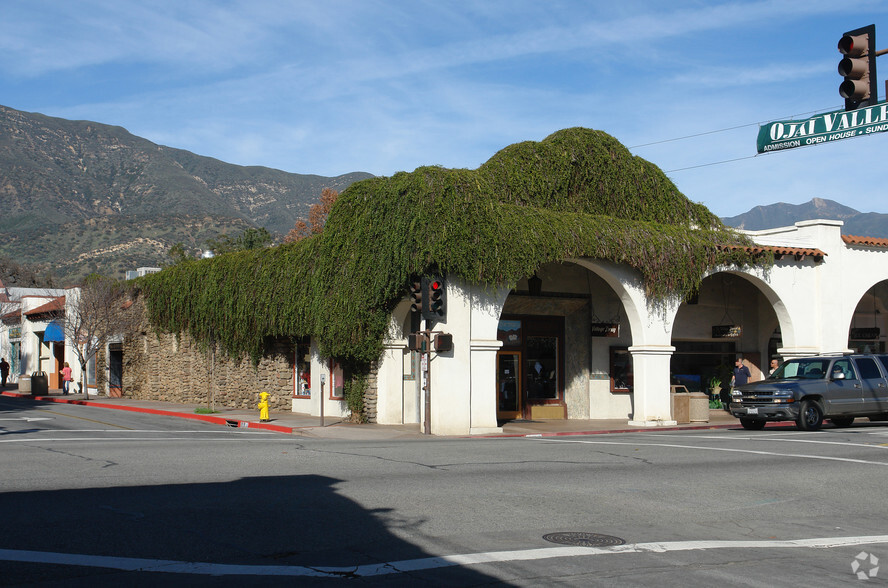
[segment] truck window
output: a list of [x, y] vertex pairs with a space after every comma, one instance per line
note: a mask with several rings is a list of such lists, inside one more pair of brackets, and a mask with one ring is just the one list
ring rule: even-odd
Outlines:
[[857, 358], [856, 362], [861, 374], [861, 379], [878, 379], [883, 378], [874, 360], [870, 358]]
[[789, 379], [793, 378], [812, 379], [822, 379], [826, 373], [829, 364], [829, 360], [821, 359], [800, 359], [786, 362], [779, 367], [772, 377], [775, 379]]
[[855, 371], [850, 360], [848, 359], [839, 359], [833, 365], [831, 377], [835, 377], [835, 373], [839, 371], [844, 374], [844, 378], [847, 380], [857, 380]]

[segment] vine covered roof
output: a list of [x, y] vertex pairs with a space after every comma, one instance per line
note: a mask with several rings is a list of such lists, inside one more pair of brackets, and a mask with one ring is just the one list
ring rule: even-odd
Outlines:
[[515, 285], [519, 279], [533, 274], [542, 264], [577, 257], [590, 257], [629, 265], [639, 272], [648, 295], [656, 300], [695, 291], [707, 271], [718, 266], [768, 263], [745, 247], [724, 247], [750, 243], [723, 223], [703, 205], [689, 201], [656, 165], [631, 154], [620, 142], [602, 131], [573, 128], [556, 132], [540, 142], [522, 142], [504, 148], [476, 170], [429, 167], [356, 182], [340, 194], [320, 235], [294, 243], [258, 250], [229, 253], [209, 259], [187, 261], [139, 279], [137, 285], [145, 297], [151, 322], [161, 330], [187, 333], [199, 341], [219, 343], [233, 355], [248, 354], [257, 360], [271, 337], [314, 336], [325, 355], [366, 362], [378, 358], [391, 311], [405, 295], [410, 278], [436, 270], [481, 286]]

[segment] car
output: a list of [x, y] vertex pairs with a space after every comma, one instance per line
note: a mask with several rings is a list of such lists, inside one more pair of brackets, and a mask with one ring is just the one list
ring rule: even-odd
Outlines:
[[837, 427], [848, 427], [859, 417], [868, 417], [872, 420], [888, 420], [888, 354], [847, 354], [843, 355], [823, 355], [787, 360], [767, 379], [740, 386], [732, 390], [729, 409], [745, 429], [755, 430], [762, 429], [768, 421], [794, 421], [801, 430], [811, 431], [819, 429], [826, 417]]

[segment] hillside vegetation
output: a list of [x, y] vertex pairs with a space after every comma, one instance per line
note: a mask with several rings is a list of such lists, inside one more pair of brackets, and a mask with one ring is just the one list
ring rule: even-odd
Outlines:
[[223, 232], [238, 233], [250, 227], [263, 227], [278, 235], [288, 232], [327, 186], [340, 191], [356, 180], [372, 177], [364, 172], [332, 177], [296, 174], [262, 167], [248, 167], [233, 165], [178, 149], [158, 145], [118, 127], [87, 121], [73, 121], [0, 107], [0, 254], [44, 272], [49, 271], [61, 282], [72, 282], [94, 270], [116, 277], [140, 265], [163, 265], [168, 249], [178, 241], [197, 252], [206, 240]]

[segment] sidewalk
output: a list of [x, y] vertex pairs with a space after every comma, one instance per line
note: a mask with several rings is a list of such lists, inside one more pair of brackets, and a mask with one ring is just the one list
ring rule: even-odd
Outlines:
[[[320, 417], [286, 411], [271, 411], [269, 422], [259, 422], [259, 410], [234, 409], [217, 406], [214, 414], [196, 414], [195, 409], [207, 407], [203, 405], [92, 396], [86, 398], [82, 395], [63, 395], [61, 390], [50, 390], [47, 395], [36, 396], [18, 392], [16, 385], [9, 385], [0, 394], [5, 397], [26, 399], [35, 401], [74, 404], [198, 420], [223, 426], [264, 430], [310, 437], [358, 440], [429, 438], [421, 433], [421, 426], [417, 424], [397, 425], [357, 424], [344, 422], [338, 417], [326, 417], [322, 427]], [[501, 433], [473, 437], [552, 436], [650, 432], [673, 430], [740, 428], [738, 420], [722, 409], [710, 409], [709, 422], [686, 423], [673, 426], [638, 427], [628, 425], [627, 419], [601, 420], [570, 420], [510, 421], [503, 424]]]

